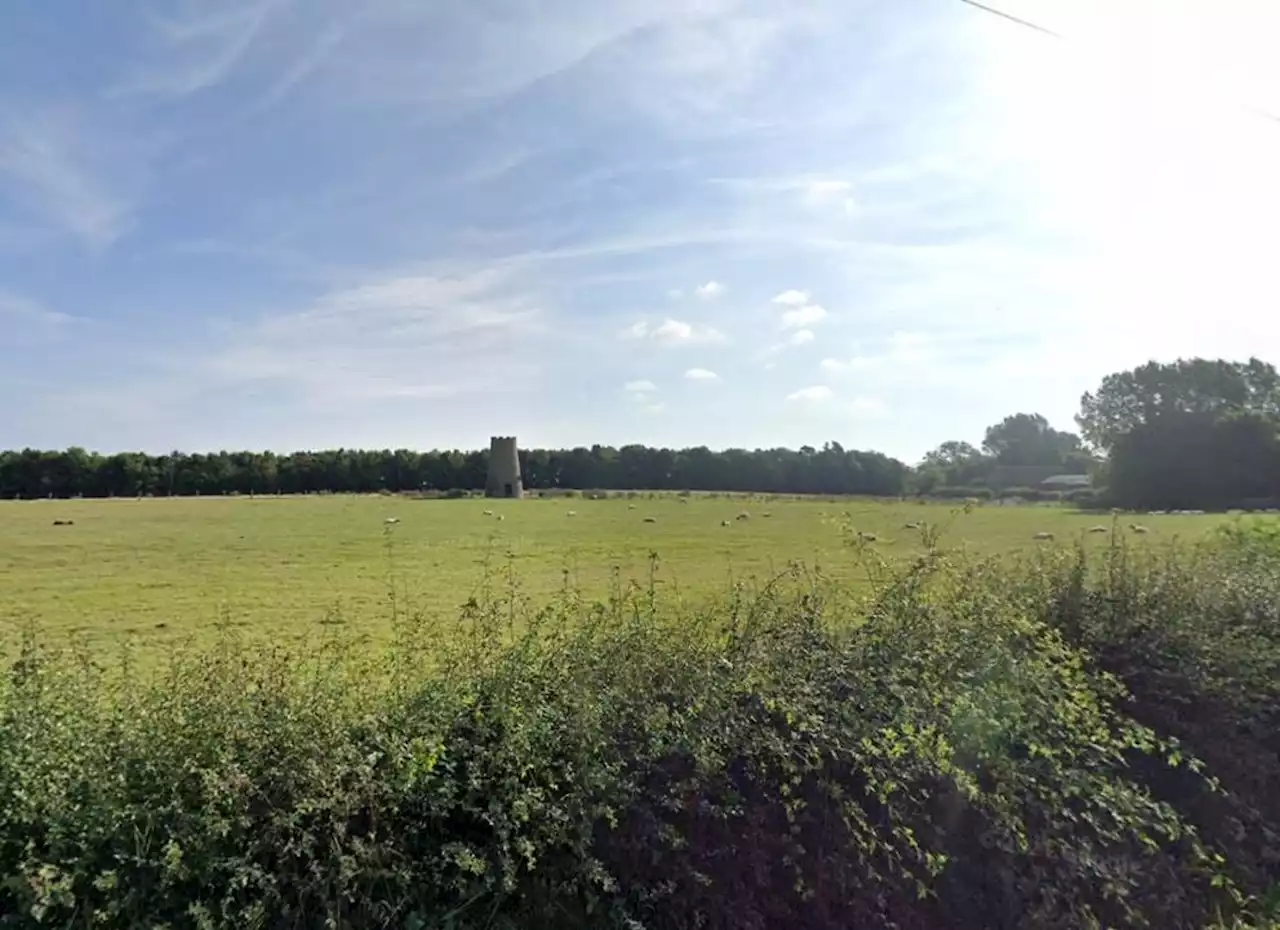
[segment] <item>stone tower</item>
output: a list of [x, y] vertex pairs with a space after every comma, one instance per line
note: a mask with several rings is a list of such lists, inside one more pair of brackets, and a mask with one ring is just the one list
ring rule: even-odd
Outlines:
[[513, 498], [522, 498], [522, 486], [516, 437], [491, 437], [486, 493], [486, 497]]

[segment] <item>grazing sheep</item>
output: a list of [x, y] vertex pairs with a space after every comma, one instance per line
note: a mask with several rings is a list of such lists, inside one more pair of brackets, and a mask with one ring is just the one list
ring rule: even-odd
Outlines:
[[1136, 534], [1144, 534], [1149, 532], [1149, 529], [1145, 526], [1134, 524], [1130, 524], [1129, 529]]
[[766, 518], [770, 518], [771, 516], [771, 512], [764, 512], [763, 514], [762, 512], [762, 517]]
[[721, 521], [721, 527], [727, 527], [731, 526], [731, 520], [725, 519]]
[[859, 539], [866, 542], [873, 542], [877, 541], [877, 536], [873, 533], [862, 531], [857, 533], [858, 540]]
[[505, 516], [500, 514], [495, 518], [499, 521], [503, 521], [505, 518]]
[[1050, 532], [1040, 532], [1035, 534], [1033, 538], [1039, 541], [1043, 541], [1047, 540], [1050, 541], [1054, 539], [1054, 534]]
[[1105, 526], [1101, 525], [1095, 525], [1090, 527], [1088, 531], [1090, 533], [1107, 533], [1109, 529]]
[[738, 514], [735, 518], [737, 520], [746, 520], [750, 519], [750, 515], [747, 511], [743, 511]]
[[575, 517], [577, 514], [576, 510], [571, 510], [567, 511], [566, 516], [571, 517]]
[[483, 511], [483, 515], [488, 516], [493, 516], [493, 511], [490, 509], [486, 509]]
[[70, 520], [54, 520], [53, 523], [54, 526], [69, 526], [74, 525], [74, 521]]
[[643, 522], [650, 523], [656, 523], [657, 521], [655, 517], [650, 516], [643, 518]]
[[395, 517], [387, 517], [384, 521], [385, 524], [396, 524], [400, 522], [399, 518]]
[[916, 522], [909, 522], [904, 525], [903, 529], [908, 530], [920, 530], [920, 524]]
[[630, 510], [634, 510], [636, 509], [636, 505], [632, 504], [628, 504], [628, 509]]

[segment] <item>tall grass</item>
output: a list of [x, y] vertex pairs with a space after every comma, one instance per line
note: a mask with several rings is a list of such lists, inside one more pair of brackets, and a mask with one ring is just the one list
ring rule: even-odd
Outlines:
[[796, 568], [754, 591], [741, 586], [701, 607], [673, 601], [655, 582], [588, 603], [571, 588], [536, 610], [502, 574], [449, 625], [396, 614], [394, 646], [375, 656], [338, 637], [297, 652], [258, 649], [227, 630], [214, 649], [176, 649], [162, 668], [139, 671], [126, 656], [106, 668], [84, 649], [51, 647], [28, 635], [0, 685], [0, 927], [731, 928], [1261, 926], [1277, 872], [1276, 639], [1280, 560], [1232, 558], [1226, 549], [1140, 557], [1117, 546], [1100, 566], [1064, 551], [1019, 566], [961, 559], [928, 545], [911, 566], [878, 570], [868, 594]]

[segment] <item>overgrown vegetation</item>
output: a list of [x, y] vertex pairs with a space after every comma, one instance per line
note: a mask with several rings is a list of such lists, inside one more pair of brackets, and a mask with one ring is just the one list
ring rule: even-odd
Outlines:
[[126, 654], [107, 668], [78, 648], [56, 650], [30, 636], [0, 684], [0, 927], [983, 927], [1264, 926], [1276, 877], [1279, 768], [1276, 738], [1280, 561], [1264, 547], [1225, 545], [1141, 555], [1115, 545], [1100, 565], [1072, 552], [1045, 553], [1021, 565], [963, 559], [927, 545], [909, 567], [891, 569], [863, 550], [873, 584], [857, 594], [797, 568], [759, 590], [742, 589], [695, 609], [670, 598], [656, 582], [589, 604], [570, 589], [539, 611], [499, 579], [447, 626], [398, 617], [394, 647], [373, 655], [338, 639], [303, 654], [253, 651], [226, 629], [215, 650], [175, 650], [164, 667], [140, 673]]

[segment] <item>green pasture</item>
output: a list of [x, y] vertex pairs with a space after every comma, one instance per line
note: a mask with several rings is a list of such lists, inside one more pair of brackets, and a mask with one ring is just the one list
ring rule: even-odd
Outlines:
[[[656, 552], [660, 583], [691, 599], [725, 591], [734, 579], [760, 579], [799, 561], [834, 576], [856, 579], [862, 571], [842, 535], [840, 523], [878, 537], [872, 545], [891, 560], [918, 550], [922, 536], [909, 523], [941, 526], [943, 543], [990, 555], [1036, 545], [1035, 533], [1054, 532], [1056, 545], [1083, 537], [1094, 547], [1109, 537], [1084, 531], [1112, 519], [1051, 506], [982, 506], [965, 515], [952, 505], [843, 500], [747, 499], [727, 496], [529, 499], [520, 501], [426, 500], [381, 496], [285, 497], [0, 502], [0, 641], [31, 625], [49, 634], [78, 634], [97, 647], [132, 637], [147, 648], [175, 639], [206, 635], [222, 623], [284, 642], [313, 637], [335, 627], [374, 640], [389, 633], [393, 590], [398, 611], [450, 616], [486, 585], [508, 585], [512, 576], [534, 602], [569, 583], [588, 595], [605, 595], [616, 579], [647, 584]], [[1169, 515], [1138, 518], [1151, 532], [1130, 538], [1137, 544], [1202, 535], [1222, 517]], [[1119, 517], [1121, 532], [1135, 518]]]

